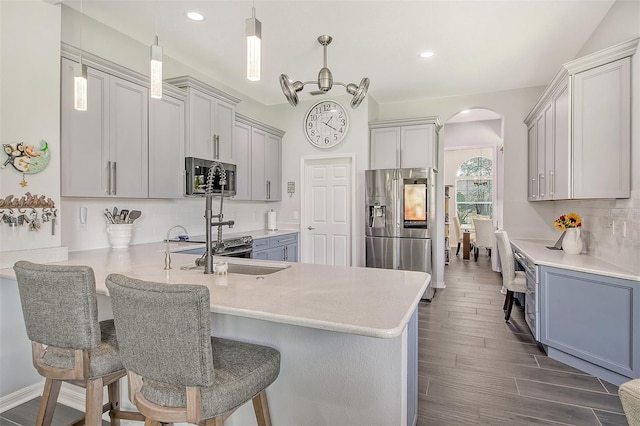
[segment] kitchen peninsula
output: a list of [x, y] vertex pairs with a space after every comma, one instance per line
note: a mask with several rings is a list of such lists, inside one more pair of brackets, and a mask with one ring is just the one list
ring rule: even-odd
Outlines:
[[[101, 249], [69, 253], [69, 259], [63, 263], [89, 265], [95, 270], [100, 319], [111, 317], [110, 302], [104, 282], [108, 273], [119, 273], [144, 280], [178, 284], [200, 284], [208, 287], [211, 295], [211, 309], [212, 333], [217, 336], [259, 343], [276, 347], [283, 354], [280, 376], [267, 391], [273, 424], [297, 424], [401, 425], [414, 424], [417, 408], [417, 306], [431, 279], [427, 273], [417, 272], [219, 258], [235, 265], [276, 267], [278, 271], [261, 275], [232, 273], [224, 275], [205, 275], [201, 269], [188, 269], [198, 256], [182, 254], [178, 251], [194, 247], [188, 243], [171, 243], [173, 270], [163, 270], [164, 243], [135, 245], [125, 250]], [[226, 422], [230, 425], [252, 424], [255, 420], [250, 404], [242, 407]], [[0, 270], [3, 285], [15, 285], [12, 269]]]

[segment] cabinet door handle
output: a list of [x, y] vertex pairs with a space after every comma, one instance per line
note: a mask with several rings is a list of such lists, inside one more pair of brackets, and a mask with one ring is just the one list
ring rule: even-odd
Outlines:
[[552, 196], [555, 194], [555, 175], [553, 171], [551, 171], [549, 172], [550, 184], [550, 190], [549, 195]]
[[270, 192], [270, 180], [267, 180], [266, 185], [267, 183], [267, 197], [265, 198], [270, 199], [271, 199]]
[[214, 133], [211, 138], [212, 146], [212, 155], [214, 159], [217, 159], [216, 140], [216, 136]]
[[536, 184], [536, 179], [534, 178], [532, 178], [531, 190], [532, 198], [536, 198], [536, 192], [535, 194]]
[[[544, 173], [540, 173], [542, 174], [539, 174], [538, 191], [538, 193], [540, 197], [544, 197], [545, 196], [544, 189], [544, 181], [545, 177]], [[542, 190], [540, 189], [541, 187], [542, 184]]]
[[111, 195], [111, 161], [108, 161], [107, 164], [107, 176], [108, 180], [107, 185], [107, 194], [110, 195]]
[[219, 135], [216, 135], [216, 159], [220, 159], [220, 142]]
[[288, 248], [286, 245], [284, 248], [284, 259], [285, 261], [288, 260]]
[[117, 180], [117, 172], [116, 167], [116, 163], [115, 160], [112, 164], [113, 169], [112, 178], [113, 176], [112, 194], [115, 195], [117, 194], [116, 184]]

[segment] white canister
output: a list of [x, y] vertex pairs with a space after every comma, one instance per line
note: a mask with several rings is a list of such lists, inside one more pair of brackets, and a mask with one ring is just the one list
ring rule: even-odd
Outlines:
[[110, 245], [114, 249], [121, 249], [129, 247], [132, 235], [133, 224], [108, 224], [106, 228]]
[[271, 231], [273, 231], [277, 230], [276, 212], [273, 209], [267, 213], [267, 229]]

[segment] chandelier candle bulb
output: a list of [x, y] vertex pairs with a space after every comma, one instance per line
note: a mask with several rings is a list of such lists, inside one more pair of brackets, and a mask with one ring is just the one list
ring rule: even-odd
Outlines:
[[255, 8], [252, 8], [252, 17], [246, 20], [247, 55], [247, 79], [251, 81], [259, 81], [261, 78], [261, 22], [255, 18]]
[[150, 97], [157, 99], [162, 99], [162, 74], [163, 62], [162, 64], [163, 56], [163, 51], [162, 47], [158, 45], [158, 37], [156, 34], [155, 38], [155, 42], [151, 47], [151, 59], [150, 64], [151, 68], [150, 73]]

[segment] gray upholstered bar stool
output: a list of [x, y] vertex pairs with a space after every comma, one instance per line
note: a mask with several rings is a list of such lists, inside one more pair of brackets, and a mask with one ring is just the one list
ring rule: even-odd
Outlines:
[[640, 425], [640, 379], [633, 379], [620, 385], [618, 392], [628, 424], [632, 426]]
[[[89, 266], [43, 265], [20, 260], [14, 265], [28, 338], [32, 341], [33, 364], [39, 373], [46, 378], [44, 390], [36, 424], [41, 425], [51, 424], [61, 383], [66, 382], [86, 388], [86, 408], [84, 421], [85, 425], [100, 425], [103, 412], [110, 410], [111, 424], [119, 425], [120, 418], [145, 420], [140, 414], [119, 411], [119, 381], [126, 373], [118, 355], [118, 347], [113, 320], [98, 322], [94, 272]], [[103, 386], [108, 386], [109, 403], [103, 406]]]
[[280, 353], [273, 348], [212, 337], [210, 319], [210, 297], [208, 287], [197, 285], [173, 285], [143, 281], [112, 273], [105, 280], [110, 293], [122, 360], [127, 370], [129, 381], [129, 398], [147, 418], [147, 425], [156, 425], [160, 423], [185, 422], [218, 426], [240, 406], [252, 399], [258, 425], [271, 425], [265, 390], [278, 376], [280, 369]]

